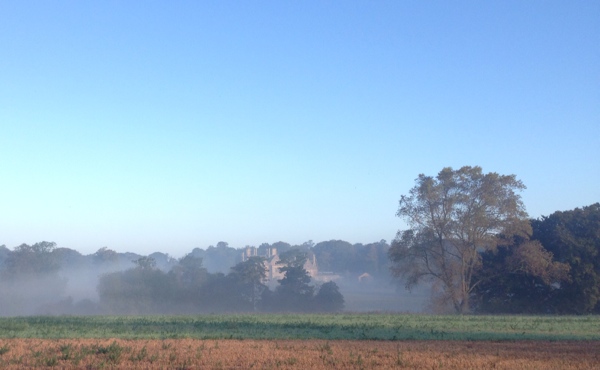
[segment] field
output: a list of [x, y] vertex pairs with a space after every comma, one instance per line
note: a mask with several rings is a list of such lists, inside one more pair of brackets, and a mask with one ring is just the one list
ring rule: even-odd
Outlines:
[[11, 369], [41, 367], [100, 369], [104, 368], [249, 369], [332, 369], [402, 368], [411, 369], [485, 369], [591, 369], [600, 367], [600, 318], [594, 316], [572, 317], [532, 316], [444, 316], [365, 314], [340, 314], [336, 315], [222, 315], [180, 316], [32, 317], [0, 318], [0, 368]]
[[0, 339], [0, 367], [4, 369], [16, 369], [36, 367], [76, 368], [93, 369], [111, 368], [228, 369], [401, 369], [591, 369], [600, 366], [600, 344], [596, 342], [479, 342], [457, 341], [382, 341], [266, 340], [209, 340], [187, 339], [171, 340], [75, 339], [59, 340], [37, 339]]

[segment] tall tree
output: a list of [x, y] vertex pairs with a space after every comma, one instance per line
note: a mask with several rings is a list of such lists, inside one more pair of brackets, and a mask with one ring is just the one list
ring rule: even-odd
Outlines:
[[311, 309], [311, 305], [314, 294], [314, 287], [310, 285], [311, 280], [310, 276], [304, 266], [308, 257], [306, 253], [296, 249], [293, 249], [280, 255], [280, 261], [277, 263], [283, 267], [278, 268], [284, 275], [283, 279], [278, 280], [280, 284], [276, 290], [279, 308], [286, 311], [307, 311]]
[[406, 279], [406, 287], [410, 288], [425, 279], [437, 283], [441, 286], [442, 303], [451, 305], [457, 313], [466, 313], [470, 311], [469, 296], [478, 282], [474, 278], [474, 274], [481, 266], [480, 252], [496, 248], [499, 241], [498, 234], [502, 233], [527, 236], [531, 231], [524, 206], [517, 192], [525, 189], [524, 184], [513, 175], [500, 175], [496, 173], [482, 173], [481, 167], [465, 166], [456, 171], [449, 167], [442, 169], [436, 177], [420, 174], [416, 180], [416, 184], [408, 194], [401, 197], [397, 214], [407, 222], [409, 229], [399, 231], [389, 250], [389, 256], [392, 262], [392, 272], [394, 276]]
[[257, 311], [259, 302], [265, 289], [268, 289], [264, 283], [266, 276], [266, 269], [263, 257], [251, 257], [244, 261], [232, 267], [230, 275], [236, 284], [241, 297], [242, 302], [247, 302], [253, 311]]

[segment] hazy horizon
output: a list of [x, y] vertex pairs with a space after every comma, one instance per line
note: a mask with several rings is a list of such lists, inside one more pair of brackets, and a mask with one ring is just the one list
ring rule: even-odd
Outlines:
[[[103, 289], [114, 289], [113, 293], [118, 295], [120, 291], [136, 283], [136, 294], [151, 289], [163, 289], [161, 294], [173, 294], [180, 286], [174, 283], [180, 279], [187, 263], [172, 258], [156, 257], [153, 267], [141, 267], [133, 256], [126, 252], [87, 254], [77, 257], [69, 253], [55, 253], [60, 246], [44, 245], [46, 251], [42, 253], [49, 270], [39, 271], [30, 267], [40, 262], [29, 253], [12, 252], [0, 254], [0, 269], [2, 273], [0, 316], [29, 315], [94, 315], [110, 313], [119, 308], [110, 304], [111, 294], [102, 296]], [[318, 289], [327, 281], [334, 281], [344, 297], [346, 310], [354, 312], [377, 311], [412, 312], [424, 312], [428, 310], [427, 301], [431, 293], [428, 283], [410, 292], [399, 288], [403, 282], [394, 280], [388, 270], [387, 261], [382, 260], [381, 255], [374, 260], [361, 257], [363, 250], [373, 250], [371, 246], [353, 248], [348, 254], [341, 254], [334, 264], [327, 257], [331, 247], [341, 247], [338, 243], [313, 248], [316, 267], [311, 272], [311, 285]], [[210, 251], [204, 249], [205, 253], [189, 250], [191, 258], [202, 258], [201, 266], [206, 273], [197, 288], [215, 281], [233, 272], [232, 268], [243, 261], [241, 249]], [[178, 314], [196, 312], [214, 312], [228, 309], [224, 306], [216, 311], [197, 306], [189, 306], [184, 299], [171, 301], [160, 309], [161, 313]], [[276, 275], [264, 282], [273, 293], [277, 291], [280, 276]], [[374, 243], [377, 253], [385, 255], [389, 244]], [[222, 296], [207, 288], [207, 300], [218, 299]], [[163, 285], [152, 277], [157, 278], [156, 272], [164, 283], [172, 284], [166, 291]], [[274, 243], [269, 246], [278, 248], [278, 252], [284, 252], [288, 249]], [[151, 311], [157, 308], [150, 304], [143, 308]], [[144, 270], [151, 275], [136, 275]], [[197, 290], [194, 294], [199, 295], [203, 290]], [[229, 290], [217, 284], [225, 292]], [[357, 264], [355, 258], [363, 262]]]

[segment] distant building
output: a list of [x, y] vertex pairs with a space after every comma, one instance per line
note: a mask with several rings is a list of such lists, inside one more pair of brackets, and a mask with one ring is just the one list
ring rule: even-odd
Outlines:
[[[267, 283], [273, 283], [283, 278], [284, 274], [279, 271], [280, 266], [278, 263], [280, 259], [276, 248], [268, 248], [265, 253], [259, 254], [257, 249], [259, 248], [247, 246], [242, 253], [242, 261], [245, 261], [252, 257], [262, 257], [265, 259], [266, 275], [266, 279]], [[308, 258], [304, 266], [305, 269], [312, 278], [316, 278], [318, 274], [318, 269], [315, 255], [311, 253], [312, 258]]]

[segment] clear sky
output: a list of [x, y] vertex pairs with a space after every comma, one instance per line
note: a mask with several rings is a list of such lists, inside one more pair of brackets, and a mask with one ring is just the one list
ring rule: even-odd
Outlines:
[[9, 247], [46, 240], [88, 254], [104, 246], [122, 252], [150, 253], [158, 250], [179, 257], [192, 250], [225, 241], [235, 248], [283, 240], [293, 244], [334, 239], [365, 243], [392, 239], [403, 223], [395, 215], [400, 196], [408, 192], [419, 173], [434, 175], [447, 166], [480, 165], [486, 173], [515, 174], [528, 188], [521, 194], [532, 218], [600, 202], [600, 1], [395, 1], [0, 1], [0, 243]]

